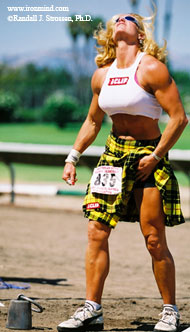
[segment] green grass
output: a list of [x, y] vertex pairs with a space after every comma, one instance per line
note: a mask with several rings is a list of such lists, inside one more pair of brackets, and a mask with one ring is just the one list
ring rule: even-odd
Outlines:
[[[52, 124], [27, 124], [0, 124], [0, 141], [3, 142], [29, 143], [38, 144], [48, 144], [69, 145], [73, 145], [79, 130], [82, 124], [74, 123], [69, 125], [65, 128], [61, 129]], [[104, 145], [107, 136], [110, 130], [111, 126], [110, 124], [103, 124], [102, 128], [94, 144], [97, 145]]]
[[[63, 181], [62, 178], [63, 167], [40, 166], [32, 165], [18, 164], [14, 164], [14, 167], [16, 175], [16, 183], [26, 183], [30, 182], [37, 183], [47, 183], [54, 182], [62, 184]], [[78, 183], [83, 184], [87, 184], [92, 174], [90, 169], [86, 167], [77, 167], [77, 173]], [[10, 175], [8, 167], [4, 163], [0, 163], [0, 181], [3, 182], [10, 183]], [[187, 186], [189, 185], [187, 177], [183, 172], [174, 172], [181, 186]]]
[[[18, 164], [14, 164], [13, 163], [16, 176], [16, 182], [24, 183], [31, 182], [35, 183], [46, 182], [56, 182], [62, 184], [63, 180], [62, 179], [63, 167], [45, 166], [36, 165]], [[86, 184], [90, 178], [91, 174], [91, 170], [89, 168], [85, 167], [78, 167], [77, 170], [77, 174], [78, 182], [82, 184], [84, 183]], [[0, 181], [8, 183], [10, 182], [10, 174], [9, 169], [4, 163], [0, 163]]]
[[[24, 143], [45, 144], [71, 145], [73, 145], [76, 138], [78, 132], [82, 124], [74, 123], [69, 125], [65, 128], [61, 129], [52, 124], [27, 124], [0, 124], [0, 142], [20, 142]], [[182, 135], [173, 148], [178, 149], [190, 149], [190, 126], [188, 125], [185, 129]], [[111, 127], [111, 123], [104, 123], [93, 145], [104, 146], [107, 136], [110, 131]], [[161, 131], [164, 131], [165, 124], [160, 124]]]
[[[0, 124], [0, 142], [19, 142], [23, 143], [46, 144], [73, 145], [74, 142], [81, 125], [75, 123], [65, 128], [61, 129], [52, 124]], [[14, 164], [16, 175], [16, 182], [58, 182], [63, 183], [61, 178], [64, 165], [63, 163], [63, 167], [44, 166], [40, 166], [21, 164]], [[178, 149], [190, 149], [189, 139], [190, 137], [190, 126], [188, 125], [180, 138], [173, 148]], [[106, 138], [111, 128], [111, 124], [105, 122], [94, 143], [94, 145], [102, 146], [105, 144]], [[78, 183], [87, 183], [91, 174], [91, 170], [85, 167], [78, 167], [77, 170]], [[0, 162], [0, 181], [10, 181], [9, 170], [7, 166]], [[189, 185], [186, 176], [181, 172], [175, 172], [181, 185]], [[161, 131], [163, 131], [165, 126], [166, 125], [160, 123]]]
[[[181, 149], [183, 150], [188, 149], [186, 150], [190, 149], [190, 128], [189, 123], [184, 130], [182, 134], [176, 143], [173, 147], [173, 149]], [[160, 123], [159, 125], [160, 127], [162, 133], [164, 129], [166, 125], [167, 124]]]

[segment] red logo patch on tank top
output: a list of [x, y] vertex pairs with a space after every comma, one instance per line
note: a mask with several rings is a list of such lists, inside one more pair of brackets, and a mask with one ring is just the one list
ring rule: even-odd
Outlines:
[[110, 78], [109, 81], [108, 85], [110, 86], [117, 85], [126, 85], [129, 79], [129, 77], [113, 77], [115, 78]]

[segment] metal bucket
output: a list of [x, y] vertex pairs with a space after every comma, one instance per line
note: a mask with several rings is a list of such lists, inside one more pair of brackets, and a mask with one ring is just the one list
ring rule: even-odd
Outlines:
[[[27, 297], [21, 294], [16, 298], [18, 299], [14, 300], [11, 300], [8, 313], [8, 317], [7, 321], [6, 328], [10, 329], [21, 330], [28, 330], [32, 329], [32, 311], [34, 311], [40, 313], [44, 310], [43, 309], [38, 303]], [[36, 306], [38, 309], [32, 308], [31, 306], [32, 304]]]

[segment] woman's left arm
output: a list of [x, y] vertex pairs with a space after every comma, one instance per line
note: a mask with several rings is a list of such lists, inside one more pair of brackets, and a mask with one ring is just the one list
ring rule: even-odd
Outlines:
[[[143, 84], [146, 89], [154, 95], [163, 109], [169, 116], [169, 120], [167, 125], [156, 148], [155, 148], [154, 152], [158, 157], [162, 158], [169, 151], [179, 138], [188, 122], [180, 97], [177, 87], [174, 81], [171, 77], [166, 66], [162, 63], [156, 59], [151, 56], [146, 56], [141, 66], [142, 70]], [[153, 155], [142, 157], [142, 159], [139, 162], [137, 175], [137, 179], [145, 180], [149, 175], [159, 161], [155, 159]]]
[[159, 103], [163, 109], [169, 116], [169, 120], [167, 125], [165, 129], [162, 134], [161, 140], [155, 150], [155, 154], [162, 157], [169, 151], [179, 138], [188, 122], [180, 97], [176, 84], [170, 75], [166, 66], [158, 60], [154, 59], [149, 65], [146, 73], [146, 77], [148, 84]]

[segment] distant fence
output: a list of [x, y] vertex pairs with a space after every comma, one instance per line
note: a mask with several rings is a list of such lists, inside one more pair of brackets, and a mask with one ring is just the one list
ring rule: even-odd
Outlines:
[[[0, 143], [0, 162], [4, 162], [8, 166], [10, 170], [11, 186], [12, 187], [11, 194], [11, 202], [14, 202], [14, 193], [15, 173], [13, 163], [20, 163], [37, 165], [60, 166], [64, 166], [64, 162], [66, 158], [72, 147], [72, 146], [59, 145], [55, 145], [16, 143]], [[170, 160], [172, 165], [175, 170], [181, 171], [185, 173], [188, 179], [188, 184], [190, 189], [190, 150], [174, 150], [169, 151]], [[105, 147], [91, 146], [83, 153], [79, 161], [79, 166], [86, 166], [92, 168], [96, 165], [100, 156], [104, 150]]]

